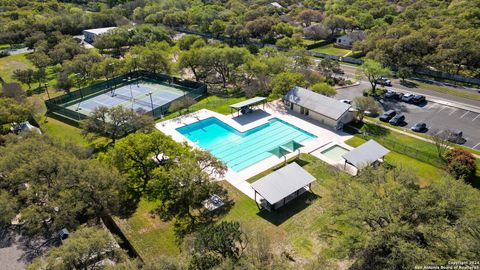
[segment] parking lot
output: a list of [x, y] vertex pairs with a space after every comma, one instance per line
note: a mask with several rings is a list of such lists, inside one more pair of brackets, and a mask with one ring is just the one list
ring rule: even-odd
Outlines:
[[409, 128], [418, 122], [422, 122], [426, 123], [428, 129], [427, 134], [431, 134], [443, 131], [444, 130], [459, 130], [463, 131], [463, 136], [466, 140], [464, 145], [480, 151], [480, 114], [478, 113], [469, 111], [432, 102], [428, 102], [422, 106], [417, 106], [412, 104], [408, 104], [403, 102], [388, 101], [383, 103], [382, 107], [386, 110], [393, 109], [398, 111], [404, 114], [406, 118], [405, 121], [406, 123], [405, 128]]
[[[427, 134], [430, 134], [444, 130], [459, 130], [463, 131], [463, 136], [466, 140], [464, 145], [473, 149], [480, 150], [480, 114], [478, 113], [429, 101], [427, 97], [427, 102], [419, 106], [399, 101], [383, 101], [380, 105], [385, 110], [393, 109], [404, 114], [406, 119], [404, 127], [409, 128], [418, 122], [422, 122], [426, 123], [428, 129]], [[353, 100], [354, 97], [363, 95], [361, 90], [369, 87], [363, 82], [361, 86], [337, 90], [338, 93], [336, 98], [341, 99], [348, 99]]]

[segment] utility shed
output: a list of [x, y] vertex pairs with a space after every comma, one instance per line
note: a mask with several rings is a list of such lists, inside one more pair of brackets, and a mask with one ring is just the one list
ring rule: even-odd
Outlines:
[[342, 156], [345, 160], [345, 164], [350, 164], [357, 168], [357, 169], [361, 169], [373, 163], [375, 163], [389, 153], [390, 151], [372, 139], [367, 142], [352, 150]]
[[116, 28], [117, 27], [106, 27], [104, 28], [88, 29], [82, 31], [84, 36], [84, 41], [91, 44], [94, 42], [96, 37], [104, 34]]
[[255, 202], [258, 193], [263, 199], [260, 200], [262, 209], [264, 208], [270, 211], [274, 211], [305, 192], [308, 185], [308, 190], [310, 190], [311, 183], [315, 181], [315, 177], [310, 174], [296, 163], [294, 162], [282, 168], [281, 168], [258, 180], [251, 185], [255, 192]]
[[288, 108], [294, 111], [307, 116], [320, 122], [336, 129], [341, 129], [343, 125], [353, 120], [353, 114], [351, 111], [350, 113], [351, 105], [315, 92], [309, 90], [301, 87], [295, 87], [284, 96], [284, 102]]

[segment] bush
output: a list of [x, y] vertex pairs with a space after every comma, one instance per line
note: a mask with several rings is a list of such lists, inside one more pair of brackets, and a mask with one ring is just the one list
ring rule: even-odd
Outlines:
[[461, 149], [454, 149], [447, 152], [445, 156], [447, 163], [447, 170], [451, 175], [457, 179], [462, 179], [466, 181], [472, 181], [475, 175], [476, 169], [475, 157], [469, 152], [465, 150]]

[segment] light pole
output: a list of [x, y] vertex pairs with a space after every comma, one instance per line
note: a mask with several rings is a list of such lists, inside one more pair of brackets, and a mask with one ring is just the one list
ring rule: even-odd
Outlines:
[[131, 77], [129, 76], [127, 81], [129, 85], [129, 88], [131, 96], [131, 103], [132, 111], [134, 106], [134, 101], [132, 89], [131, 84]]
[[154, 108], [152, 94], [154, 93], [150, 92], [146, 94], [149, 96], [150, 96], [151, 106], [152, 117], [155, 117], [154, 112]]
[[84, 96], [83, 98], [83, 93], [81, 87], [81, 76], [80, 78], [81, 74], [80, 73], [76, 73], [75, 75], [77, 78], [77, 85], [78, 89], [80, 92], [81, 97], [83, 100]]
[[50, 97], [48, 88], [49, 84], [47, 83], [44, 84], [44, 86], [49, 100], [50, 99], [52, 99]]

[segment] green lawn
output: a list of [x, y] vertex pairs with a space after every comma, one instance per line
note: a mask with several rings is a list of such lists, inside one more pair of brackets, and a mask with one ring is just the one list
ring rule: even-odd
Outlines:
[[[312, 186], [313, 194], [305, 194], [274, 213], [259, 210], [254, 201], [224, 181], [222, 185], [229, 191], [230, 198], [234, 201], [234, 205], [221, 220], [235, 221], [239, 222], [248, 235], [254, 235], [260, 233], [267, 236], [269, 240], [282, 250], [291, 250], [294, 257], [302, 261], [308, 261], [329, 247], [325, 243], [319, 240], [318, 236], [325, 221], [323, 213], [330, 203], [330, 186], [340, 177], [352, 177], [310, 155], [302, 154], [299, 164], [318, 179]], [[155, 259], [158, 254], [175, 255], [180, 254], [176, 245], [171, 224], [162, 222], [157, 218], [150, 215], [149, 211], [154, 208], [155, 203], [149, 202], [142, 202], [134, 215], [128, 219], [119, 221], [119, 225], [142, 257], [147, 261]], [[416, 172], [419, 177], [419, 184], [426, 185], [431, 182], [440, 179], [444, 172], [440, 169], [396, 152], [392, 152], [386, 156], [386, 161], [395, 166], [403, 166]], [[357, 136], [346, 142], [354, 147], [366, 142]], [[271, 169], [251, 178], [248, 182], [253, 182], [272, 171]], [[336, 254], [327, 254], [333, 258]], [[288, 162], [295, 162], [294, 158]]]
[[[338, 176], [333, 168], [311, 155], [302, 155], [302, 160], [300, 164], [318, 179], [312, 186], [314, 194], [305, 194], [274, 213], [260, 212], [255, 202], [232, 186], [227, 182], [222, 182], [223, 186], [228, 190], [230, 198], [234, 200], [234, 205], [222, 220], [238, 221], [244, 230], [250, 235], [257, 232], [267, 235], [275, 246], [282, 246], [294, 250], [295, 256], [311, 259], [324, 248], [324, 244], [317, 240], [317, 234], [320, 227], [324, 207], [329, 199], [328, 186], [333, 183]], [[142, 201], [134, 215], [128, 219], [124, 220], [117, 219], [117, 223], [145, 261], [154, 260], [159, 254], [168, 255], [178, 255], [180, 251], [176, 244], [171, 223], [163, 222], [148, 213], [155, 207], [155, 203]], [[350, 177], [344, 173], [340, 172], [341, 177]], [[272, 171], [263, 172], [262, 175]]]
[[[432, 167], [442, 171], [443, 163], [438, 157], [436, 148], [434, 144], [427, 142], [405, 135], [398, 133], [376, 125], [366, 123], [368, 124], [363, 124], [365, 130], [368, 130], [369, 138], [375, 139], [391, 150], [394, 150], [394, 158], [390, 159], [387, 156], [387, 160], [393, 164], [398, 161], [402, 161], [402, 164], [408, 164], [408, 167], [416, 171], [418, 175], [422, 180], [422, 183], [428, 183], [432, 179], [438, 178], [439, 174], [429, 174], [433, 173]], [[348, 126], [344, 130], [355, 135], [355, 138], [347, 142], [354, 146], [361, 144], [360, 142], [364, 142], [362, 135], [357, 133], [355, 130]], [[477, 172], [474, 186], [480, 187], [480, 159], [477, 159]]]
[[310, 50], [310, 51], [314, 52], [330, 54], [340, 56], [345, 56], [352, 53], [352, 51], [350, 50], [339, 48], [334, 47], [334, 45], [333, 43], [321, 47]]
[[[231, 113], [229, 105], [230, 105], [246, 100], [246, 97], [222, 97], [211, 95], [202, 99], [193, 105], [189, 107], [188, 111], [183, 110], [183, 114], [192, 112], [197, 111], [201, 109], [206, 109], [223, 114], [227, 114]], [[162, 119], [160, 121], [171, 119], [181, 115], [178, 111], [167, 115]]]
[[[13, 81], [12, 77], [13, 73], [14, 70], [19, 69], [23, 69], [34, 68], [33, 64], [26, 58], [26, 54], [20, 54], [16, 55], [11, 55], [6, 57], [0, 58], [0, 77], [2, 77], [5, 81], [9, 82]], [[27, 88], [25, 84], [25, 89]]]
[[306, 46], [321, 42], [323, 42], [323, 40], [313, 40], [303, 39], [303, 46]]
[[415, 85], [416, 85], [416, 87], [430, 90], [435, 91], [441, 93], [448, 94], [469, 99], [480, 101], [480, 94], [461, 90], [459, 90], [449, 87], [442, 86], [415, 81], [416, 82], [409, 82], [411, 83]]

